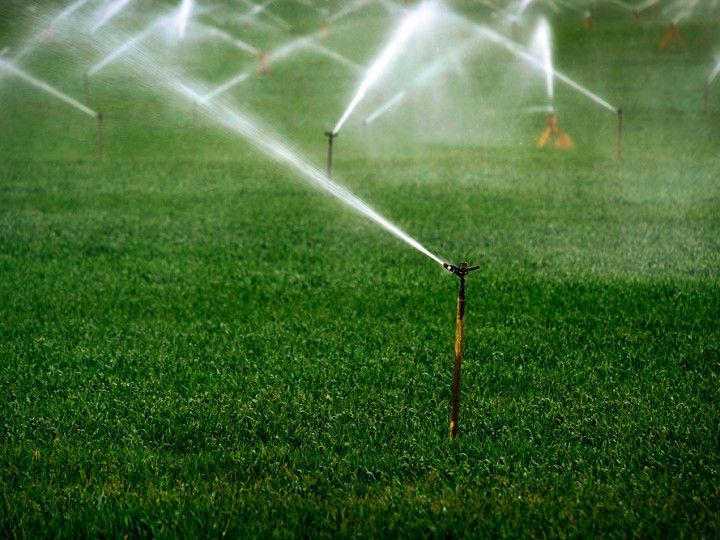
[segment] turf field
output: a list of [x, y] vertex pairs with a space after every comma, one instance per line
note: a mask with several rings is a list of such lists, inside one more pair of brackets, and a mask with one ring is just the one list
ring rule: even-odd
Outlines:
[[[302, 179], [301, 174], [267, 156], [121, 60], [83, 85], [82, 72], [104, 55], [83, 37], [43, 45], [23, 61], [23, 67], [104, 114], [104, 159], [95, 158], [96, 120], [8, 75], [0, 78], [0, 523], [0, 536], [463, 537], [573, 536], [718, 537], [720, 528], [720, 84], [710, 90], [710, 113], [702, 113], [702, 86], [720, 46], [718, 18], [694, 18], [680, 26], [689, 50], [657, 50], [668, 23], [652, 10], [638, 22], [613, 6], [594, 11], [595, 29], [586, 30], [577, 12], [556, 13], [552, 19], [555, 67], [625, 110], [624, 160], [615, 159], [615, 116], [559, 83], [554, 98], [561, 126], [576, 142], [572, 151], [538, 150], [534, 142], [544, 127], [544, 80], [505, 51], [486, 44], [439, 82], [410, 95], [407, 102], [364, 129], [359, 120], [402, 86], [404, 71], [377, 87], [337, 140], [333, 177], [444, 259], [481, 264], [469, 278], [460, 439], [447, 439], [457, 280], [439, 266]], [[337, 120], [362, 77], [345, 66], [305, 51], [278, 63], [225, 96], [322, 169], [327, 131]], [[363, 9], [335, 24], [323, 44], [366, 67], [398, 23], [377, 6]], [[319, 14], [289, 0], [277, 1], [274, 10], [292, 24], [292, 30], [233, 23], [222, 11], [197, 17], [264, 48], [317, 30]], [[189, 40], [174, 52], [187, 73], [213, 87], [256, 60], [224, 44]], [[0, 35], [17, 44], [33, 28], [17, 2], [0, 7]], [[468, 4], [457, 7], [474, 21], [487, 22], [511, 35], [484, 10]], [[141, 30], [150, 2], [138, 2], [123, 24]], [[515, 37], [526, 44], [532, 23]]]

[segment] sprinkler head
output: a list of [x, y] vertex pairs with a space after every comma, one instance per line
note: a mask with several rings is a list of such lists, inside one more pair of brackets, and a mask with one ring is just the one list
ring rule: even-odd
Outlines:
[[469, 274], [472, 271], [479, 269], [480, 265], [469, 266], [467, 262], [460, 262], [457, 266], [446, 262], [442, 264], [444, 268], [457, 276], [462, 278]]
[[338, 133], [335, 133], [331, 131], [326, 131], [324, 134], [331, 140], [332, 140], [338, 136]]

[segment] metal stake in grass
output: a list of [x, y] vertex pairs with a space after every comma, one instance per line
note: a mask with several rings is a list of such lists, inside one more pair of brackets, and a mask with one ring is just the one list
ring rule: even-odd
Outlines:
[[96, 117], [97, 119], [97, 155], [99, 160], [103, 160], [104, 148], [103, 120], [103, 112], [98, 112]]
[[618, 161], [622, 161], [622, 150], [623, 128], [623, 109], [618, 109], [617, 112], [617, 157]]
[[454, 349], [454, 363], [450, 420], [449, 424], [450, 432], [450, 438], [455, 440], [459, 431], [459, 418], [460, 396], [464, 333], [465, 297], [465, 278], [470, 272], [479, 268], [479, 265], [469, 267], [467, 262], [462, 262], [456, 266], [449, 263], [443, 263], [444, 268], [458, 276], [460, 280], [456, 311], [456, 327]]
[[333, 146], [333, 141], [339, 134], [329, 131], [324, 133], [328, 138], [328, 144], [327, 167], [327, 177], [330, 178], [332, 177], [332, 168]]
[[709, 111], [709, 82], [706, 81], [705, 85], [704, 86], [704, 112], [706, 115]]

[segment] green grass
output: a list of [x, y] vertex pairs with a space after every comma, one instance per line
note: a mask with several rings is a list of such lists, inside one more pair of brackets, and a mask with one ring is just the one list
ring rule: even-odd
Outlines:
[[[720, 534], [720, 163], [718, 155], [720, 94], [713, 88], [713, 113], [701, 114], [701, 83], [712, 65], [718, 22], [688, 23], [689, 52], [659, 53], [655, 48], [665, 24], [653, 18], [639, 26], [609, 10], [596, 13], [597, 28], [589, 35], [572, 16], [555, 21], [558, 66], [627, 111], [625, 161], [614, 161], [614, 116], [557, 87], [561, 123], [578, 145], [566, 154], [532, 148], [544, 120], [517, 110], [542, 102], [542, 83], [490, 49], [442, 94], [458, 98], [429, 109], [420, 94], [365, 136], [354, 122], [337, 142], [336, 177], [437, 253], [456, 261], [464, 257], [483, 266], [470, 277], [460, 439], [451, 443], [447, 434], [456, 280], [425, 258], [254, 150], [252, 146], [204, 121], [193, 125], [191, 108], [126, 75], [122, 63], [91, 82], [91, 105], [107, 114], [106, 160], [94, 160], [94, 121], [14, 81], [0, 79], [0, 289], [0, 536], [407, 536], [627, 536], [716, 537]], [[322, 166], [325, 148], [322, 131], [338, 117], [356, 82], [352, 72], [305, 54], [232, 94], [240, 104]], [[392, 25], [375, 9], [334, 31], [328, 43], [365, 65]], [[82, 96], [81, 74], [92, 54], [69, 47], [52, 54], [40, 51], [26, 65], [72, 94]], [[217, 82], [232, 74], [236, 51], [215, 55], [186, 52], [187, 62]], [[311, 15], [295, 7], [299, 35], [313, 28]]]

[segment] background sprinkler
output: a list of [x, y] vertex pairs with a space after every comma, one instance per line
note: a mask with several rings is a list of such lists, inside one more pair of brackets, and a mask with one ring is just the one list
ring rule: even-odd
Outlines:
[[465, 297], [465, 278], [470, 272], [479, 268], [479, 265], [470, 267], [467, 262], [462, 262], [456, 266], [449, 263], [443, 263], [443, 267], [460, 278], [456, 312], [456, 327], [454, 347], [454, 362], [450, 419], [449, 426], [451, 439], [456, 439], [459, 431], [459, 416], [460, 396], [464, 333]]
[[617, 109], [617, 157], [618, 161], [622, 161], [622, 149], [623, 127], [623, 109]]
[[319, 34], [320, 39], [322, 39], [326, 38], [330, 35], [331, 31], [330, 24], [328, 21], [323, 21], [321, 25], [320, 31]]
[[537, 148], [543, 148], [547, 146], [560, 149], [570, 149], [574, 147], [574, 144], [569, 135], [568, 135], [558, 127], [557, 116], [554, 112], [550, 112], [546, 118], [546, 127], [539, 137], [537, 143]]
[[706, 115], [709, 111], [709, 82], [706, 81], [704, 87], [704, 105], [703, 110]]
[[670, 24], [668, 29], [666, 33], [662, 38], [659, 44], [659, 49], [666, 49], [670, 44], [674, 42], [683, 49], [687, 49], [687, 45], [684, 40], [680, 34], [678, 29], [677, 22], [673, 21]]
[[332, 177], [332, 168], [333, 146], [333, 141], [339, 134], [331, 131], [326, 131], [325, 135], [328, 139], [328, 143], [327, 166], [327, 177], [330, 178]]
[[103, 120], [104, 118], [102, 112], [98, 112], [96, 116], [97, 120], [97, 155], [99, 160], [103, 160], [104, 148]]
[[258, 62], [256, 70], [256, 74], [260, 74], [269, 72], [269, 63], [270, 57], [269, 53], [263, 52], [258, 53]]

